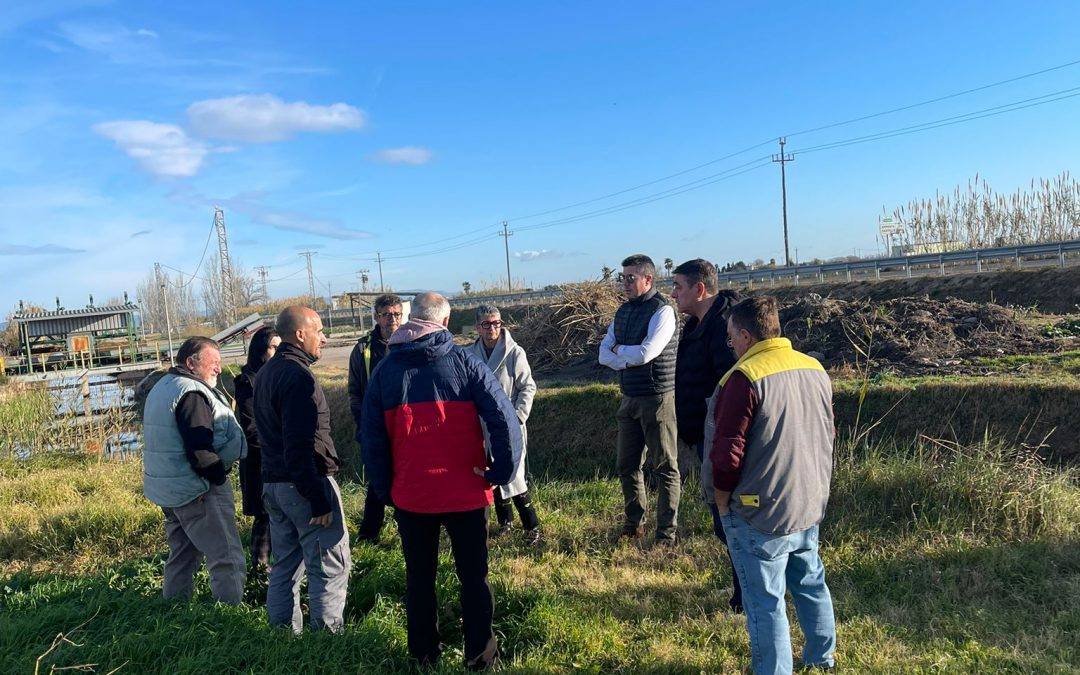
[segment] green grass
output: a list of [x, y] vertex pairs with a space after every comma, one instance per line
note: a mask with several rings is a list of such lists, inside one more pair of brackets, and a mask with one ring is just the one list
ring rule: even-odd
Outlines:
[[[838, 451], [830, 508], [823, 530], [823, 555], [838, 617], [838, 662], [844, 672], [1070, 672], [1080, 668], [1077, 634], [1080, 629], [1080, 489], [1075, 471], [1056, 471], [996, 444], [976, 448], [932, 444], [909, 448], [875, 447]], [[159, 598], [165, 548], [161, 513], [140, 497], [141, 464], [45, 456], [28, 463], [0, 461], [0, 673], [28, 673], [60, 632], [71, 638], [42, 660], [42, 669], [92, 664], [95, 672], [180, 673], [407, 672], [403, 604], [403, 563], [392, 520], [380, 547], [356, 546], [343, 634], [291, 636], [267, 627], [261, 589], [249, 587], [249, 605], [235, 608], [213, 605], [203, 572], [192, 604], [168, 604]], [[534, 551], [514, 539], [492, 543], [491, 579], [496, 593], [496, 626], [506, 658], [504, 672], [741, 672], [750, 663], [744, 620], [725, 611], [731, 583], [720, 544], [711, 536], [694, 480], [686, 485], [681, 519], [682, 545], [673, 552], [610, 541], [620, 523], [621, 498], [617, 482], [596, 478], [599, 466], [579, 480], [536, 481], [533, 487], [546, 535], [546, 544]], [[438, 583], [444, 640], [451, 648], [438, 672], [459, 672], [461, 633], [452, 566], [445, 548]], [[343, 484], [346, 513], [354, 523], [363, 507], [362, 487]]]
[[1080, 351], [1068, 351], [1052, 354], [1018, 355], [1011, 355], [989, 358], [978, 358], [972, 360], [976, 364], [996, 369], [1003, 373], [1021, 377], [1066, 378], [1074, 379], [1080, 375]]

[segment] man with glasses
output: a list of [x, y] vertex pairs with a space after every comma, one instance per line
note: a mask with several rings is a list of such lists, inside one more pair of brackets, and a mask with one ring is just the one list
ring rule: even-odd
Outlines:
[[654, 287], [655, 265], [648, 256], [639, 254], [627, 257], [622, 263], [623, 271], [618, 277], [628, 300], [618, 310], [600, 346], [599, 363], [617, 371], [622, 398], [618, 411], [617, 464], [624, 497], [624, 522], [621, 536], [630, 539], [641, 539], [645, 533], [646, 491], [642, 469], [647, 447], [649, 463], [658, 482], [656, 544], [673, 545], [677, 539], [677, 514], [681, 491], [677, 457], [676, 422], [674, 399], [677, 324], [674, 309]]
[[[387, 353], [387, 347], [390, 337], [401, 324], [403, 318], [402, 301], [398, 295], [384, 294], [377, 297], [374, 302], [375, 327], [370, 332], [359, 339], [350, 356], [348, 383], [350, 409], [356, 425], [356, 442], [360, 444], [363, 401], [371, 373]], [[362, 518], [358, 528], [358, 541], [377, 543], [385, 518], [385, 505], [368, 485]]]

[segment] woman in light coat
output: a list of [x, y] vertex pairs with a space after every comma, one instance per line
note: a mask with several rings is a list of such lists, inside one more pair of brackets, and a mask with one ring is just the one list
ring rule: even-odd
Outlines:
[[499, 309], [491, 305], [481, 305], [476, 311], [476, 327], [480, 337], [468, 349], [491, 369], [515, 408], [521, 426], [523, 445], [521, 460], [510, 483], [495, 488], [495, 510], [499, 525], [496, 535], [508, 534], [511, 529], [512, 514], [511, 501], [516, 508], [521, 519], [526, 541], [531, 544], [540, 541], [540, 523], [529, 494], [525, 476], [527, 438], [525, 425], [531, 410], [536, 388], [524, 349], [515, 342], [508, 331], [503, 326]]

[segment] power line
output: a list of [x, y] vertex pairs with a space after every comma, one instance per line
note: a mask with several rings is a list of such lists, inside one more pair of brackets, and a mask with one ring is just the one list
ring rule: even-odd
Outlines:
[[1019, 81], [1080, 64], [1080, 59], [1070, 62], [1040, 70], [981, 86], [907, 105], [842, 121], [811, 128], [787, 134], [786, 137], [797, 136], [847, 125], [936, 103]]
[[841, 140], [797, 150], [798, 154], [805, 154], [874, 141], [976, 120], [1038, 106], [1080, 96], [1080, 86], [1051, 93], [963, 114], [858, 137]]

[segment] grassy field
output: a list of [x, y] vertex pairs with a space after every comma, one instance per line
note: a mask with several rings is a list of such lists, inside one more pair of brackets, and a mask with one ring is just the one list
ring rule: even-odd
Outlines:
[[[1080, 669], [1080, 489], [1076, 473], [1051, 469], [997, 446], [969, 447], [931, 444], [910, 448], [839, 449], [832, 501], [823, 532], [823, 555], [838, 614], [838, 664], [844, 672], [972, 672], [1061, 673]], [[261, 588], [249, 587], [249, 605], [236, 608], [212, 604], [204, 573], [192, 604], [170, 604], [159, 599], [164, 548], [162, 514], [140, 497], [141, 464], [45, 455], [26, 463], [0, 459], [0, 673], [32, 673], [40, 655], [40, 672], [83, 665], [99, 673], [183, 673], [408, 672], [405, 643], [403, 562], [392, 522], [381, 546], [356, 546], [344, 634], [292, 636], [267, 627]], [[620, 524], [621, 500], [617, 482], [595, 478], [596, 469], [577, 480], [536, 478], [534, 488], [547, 539], [540, 548], [527, 548], [516, 539], [492, 544], [492, 576], [496, 597], [496, 626], [505, 656], [503, 672], [742, 672], [750, 663], [744, 620], [725, 611], [731, 583], [719, 544], [711, 535], [693, 483], [687, 485], [681, 525], [684, 542], [674, 551], [614, 544], [610, 537]], [[454, 576], [447, 556], [438, 578], [445, 641], [451, 646], [439, 672], [458, 672], [461, 638]], [[362, 507], [362, 487], [345, 483], [345, 510], [354, 522]]]

